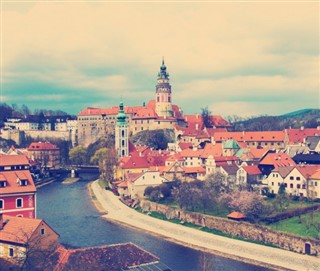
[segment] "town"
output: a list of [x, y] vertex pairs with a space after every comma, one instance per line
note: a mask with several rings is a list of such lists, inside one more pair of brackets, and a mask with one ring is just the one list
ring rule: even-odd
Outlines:
[[[88, 255], [113, 255], [113, 261], [97, 260], [95, 270], [122, 270], [149, 264], [151, 271], [159, 261], [158, 257], [131, 243], [107, 246], [82, 249], [67, 249], [58, 242], [59, 234], [42, 219], [37, 217], [37, 188], [65, 177], [64, 173], [71, 174], [71, 179], [77, 179], [77, 170], [88, 167], [99, 172], [99, 182], [102, 189], [112, 191], [125, 204], [152, 215], [159, 214], [165, 220], [176, 219], [181, 224], [192, 224], [263, 243], [271, 244], [294, 252], [319, 256], [320, 218], [320, 137], [319, 114], [317, 121], [318, 126], [311, 128], [297, 127], [274, 131], [235, 131], [232, 124], [219, 115], [214, 115], [206, 108], [195, 114], [184, 114], [181, 107], [173, 103], [174, 95], [166, 65], [163, 59], [158, 73], [154, 99], [139, 106], [125, 106], [125, 98], [112, 108], [85, 108], [77, 116], [44, 114], [19, 114], [7, 105], [1, 105], [11, 110], [1, 129], [2, 148], [0, 158], [0, 264], [9, 268], [24, 268], [28, 270], [76, 270], [77, 266], [83, 266]], [[306, 228], [308, 234], [296, 237], [289, 232], [281, 237], [276, 232], [282, 221], [299, 217], [300, 225]], [[262, 223], [271, 229], [269, 235], [259, 228]], [[123, 262], [124, 255], [133, 255]], [[247, 234], [245, 228], [252, 230]]]

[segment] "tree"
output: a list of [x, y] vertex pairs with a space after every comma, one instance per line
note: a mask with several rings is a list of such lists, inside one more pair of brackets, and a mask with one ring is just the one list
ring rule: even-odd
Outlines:
[[228, 186], [226, 178], [227, 177], [223, 174], [219, 172], [218, 172], [208, 175], [205, 181], [205, 185], [209, 188], [213, 190], [214, 193], [219, 194], [223, 193], [224, 192], [228, 192], [232, 189]]
[[282, 182], [279, 187], [278, 193], [274, 202], [276, 209], [277, 209], [281, 212], [283, 212], [289, 205], [289, 201], [290, 201], [285, 189], [285, 186]]
[[58, 240], [49, 236], [45, 234], [40, 234], [39, 229], [27, 231], [20, 227], [18, 234], [15, 235], [15, 239], [17, 243], [24, 244], [17, 249], [14, 255], [13, 259], [18, 265], [20, 270], [33, 271], [38, 271], [46, 269], [46, 266], [48, 258], [58, 248], [59, 244]]
[[98, 150], [97, 150], [90, 160], [91, 163], [99, 165], [100, 177], [102, 179], [106, 181], [112, 182], [114, 178], [114, 167], [116, 164], [116, 158], [115, 151], [114, 149], [106, 148], [102, 148]]
[[266, 216], [270, 214], [271, 210], [271, 206], [264, 200], [263, 196], [255, 192], [243, 191], [236, 191], [238, 192], [233, 192], [230, 196], [230, 200], [228, 203], [229, 208], [232, 210], [241, 212], [245, 214], [250, 220], [254, 220], [259, 219]]
[[69, 158], [72, 164], [77, 165], [82, 165], [86, 163], [87, 161], [87, 150], [86, 148], [81, 146], [76, 146], [78, 147], [72, 148], [69, 152]]
[[207, 128], [211, 128], [213, 127], [212, 120], [211, 112], [209, 110], [207, 105], [205, 108], [201, 108], [201, 114], [204, 125]]

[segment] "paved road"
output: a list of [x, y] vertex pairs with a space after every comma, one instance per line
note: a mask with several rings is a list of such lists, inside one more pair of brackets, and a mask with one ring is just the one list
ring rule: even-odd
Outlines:
[[209, 251], [213, 251], [235, 258], [251, 259], [249, 262], [257, 262], [269, 265], [278, 266], [283, 269], [303, 271], [320, 271], [320, 257], [315, 257], [301, 254], [242, 241], [228, 238], [208, 233], [151, 217], [140, 213], [128, 207], [124, 204], [110, 191], [101, 189], [97, 181], [94, 181], [91, 186], [92, 190], [101, 206], [108, 214], [103, 217], [110, 219], [159, 235], [169, 238], [176, 242], [190, 246], [203, 249]]

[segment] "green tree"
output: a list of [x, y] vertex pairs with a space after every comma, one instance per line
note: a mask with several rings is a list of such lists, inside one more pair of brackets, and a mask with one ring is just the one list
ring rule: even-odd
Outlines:
[[76, 146], [78, 147], [72, 148], [69, 152], [69, 158], [72, 164], [77, 165], [81, 165], [86, 164], [87, 160], [87, 150], [85, 147], [81, 146]]
[[116, 164], [116, 158], [115, 151], [114, 149], [106, 148], [102, 148], [98, 150], [97, 150], [93, 156], [91, 157], [90, 162], [94, 164], [99, 165], [100, 177], [102, 179], [109, 182], [112, 182], [114, 178], [114, 168]]
[[285, 185], [283, 184], [282, 183], [279, 187], [278, 194], [276, 196], [275, 202], [274, 202], [276, 209], [282, 212], [289, 206], [289, 202], [290, 200], [286, 192]]

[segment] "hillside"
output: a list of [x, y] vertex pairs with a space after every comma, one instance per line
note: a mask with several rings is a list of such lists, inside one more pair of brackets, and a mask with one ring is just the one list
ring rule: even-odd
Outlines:
[[130, 138], [131, 142], [135, 145], [146, 145], [152, 148], [157, 149], [165, 149], [167, 148], [167, 144], [175, 141], [175, 135], [173, 130], [169, 129], [161, 129], [157, 130], [147, 130], [139, 132]]
[[308, 128], [315, 128], [320, 125], [320, 109], [303, 109], [297, 111], [291, 112], [283, 115], [277, 116], [259, 116], [248, 119], [237, 121], [232, 123], [235, 131], [241, 131], [245, 130], [250, 131], [268, 131], [281, 130], [290, 128], [299, 128], [303, 127]]

